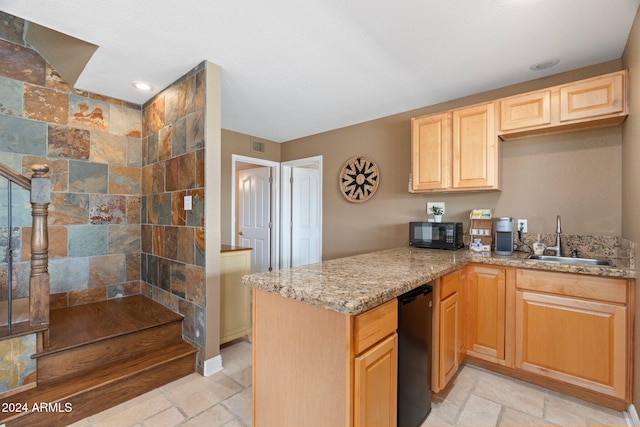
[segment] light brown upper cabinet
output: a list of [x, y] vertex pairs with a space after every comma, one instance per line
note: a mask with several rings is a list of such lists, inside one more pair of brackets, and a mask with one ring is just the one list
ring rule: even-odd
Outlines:
[[495, 131], [494, 103], [487, 103], [430, 115], [412, 118], [412, 192], [462, 191], [493, 190], [499, 189], [498, 170], [499, 165], [498, 154], [498, 142]]
[[617, 72], [558, 86], [501, 99], [497, 101], [499, 109], [499, 136], [503, 140], [549, 133], [578, 130], [622, 124], [628, 113], [628, 72], [623, 70]]
[[551, 90], [544, 90], [516, 96], [500, 100], [500, 130], [504, 132], [537, 126], [547, 126], [551, 124]]
[[625, 91], [626, 71], [615, 73], [602, 76], [563, 86], [560, 87], [560, 121], [565, 122], [569, 121], [614, 115], [618, 116], [626, 111], [626, 95]]
[[439, 114], [412, 118], [412, 192], [446, 190], [450, 185], [450, 164], [451, 150], [450, 146], [451, 138], [451, 122], [450, 113], [446, 112]]

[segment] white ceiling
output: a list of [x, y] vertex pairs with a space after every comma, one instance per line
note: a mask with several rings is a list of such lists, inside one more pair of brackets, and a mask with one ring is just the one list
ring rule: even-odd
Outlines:
[[[0, 10], [100, 46], [79, 78], [77, 88], [141, 104], [206, 59], [222, 68], [222, 128], [281, 142], [585, 66], [621, 58], [640, 0], [147, 0], [0, 0]], [[547, 71], [530, 71], [531, 64], [559, 57], [560, 63]], [[135, 80], [145, 80], [157, 89], [155, 93], [141, 92], [131, 86]]]

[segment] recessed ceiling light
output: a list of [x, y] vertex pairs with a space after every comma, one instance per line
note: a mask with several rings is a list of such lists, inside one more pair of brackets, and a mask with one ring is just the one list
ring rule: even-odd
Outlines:
[[140, 90], [146, 91], [150, 91], [154, 88], [150, 85], [144, 82], [133, 82], [132, 85], [136, 88]]
[[557, 58], [552, 58], [554, 59], [550, 59], [539, 62], [531, 65], [529, 68], [534, 71], [539, 71], [547, 69], [552, 67], [558, 64], [561, 61]]

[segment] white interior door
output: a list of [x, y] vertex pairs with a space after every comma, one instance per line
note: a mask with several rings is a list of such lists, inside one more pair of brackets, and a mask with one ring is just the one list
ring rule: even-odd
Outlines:
[[291, 266], [297, 266], [320, 262], [321, 258], [321, 226], [320, 219], [321, 215], [320, 208], [320, 172], [317, 168], [305, 167], [292, 167], [292, 213], [291, 242]]
[[283, 184], [282, 193], [282, 239], [281, 262], [283, 267], [291, 267], [319, 262], [322, 260], [322, 156], [313, 157], [286, 162], [282, 164], [282, 180]]
[[272, 227], [271, 216], [271, 167], [258, 167], [238, 171], [238, 246], [253, 248], [252, 255], [252, 272], [262, 272], [271, 270], [271, 231]]

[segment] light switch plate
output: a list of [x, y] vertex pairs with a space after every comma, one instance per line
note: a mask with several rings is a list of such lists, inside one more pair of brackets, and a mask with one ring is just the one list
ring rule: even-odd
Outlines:
[[189, 211], [192, 210], [192, 196], [189, 195], [184, 197], [184, 209], [185, 211]]

